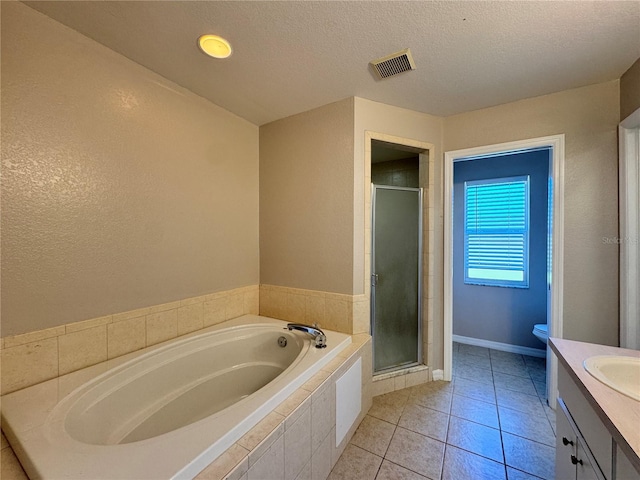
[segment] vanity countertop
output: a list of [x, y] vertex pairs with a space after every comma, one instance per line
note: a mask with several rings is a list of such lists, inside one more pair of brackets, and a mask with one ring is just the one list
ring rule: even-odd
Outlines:
[[549, 344], [580, 390], [621, 449], [622, 449], [638, 471], [640, 471], [640, 402], [622, 394], [602, 383], [587, 372], [583, 365], [584, 360], [595, 355], [622, 355], [640, 358], [640, 351], [555, 338], [549, 338]]

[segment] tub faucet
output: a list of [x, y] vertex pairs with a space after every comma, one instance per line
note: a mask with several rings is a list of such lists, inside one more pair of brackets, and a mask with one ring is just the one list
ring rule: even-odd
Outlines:
[[305, 332], [309, 334], [314, 337], [315, 341], [315, 348], [326, 348], [326, 336], [322, 330], [316, 326], [311, 326], [302, 324], [294, 323], [288, 323], [286, 328], [291, 331], [292, 330], [297, 330]]

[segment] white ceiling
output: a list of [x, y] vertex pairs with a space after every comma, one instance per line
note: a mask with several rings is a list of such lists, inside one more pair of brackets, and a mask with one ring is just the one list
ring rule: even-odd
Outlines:
[[[356, 96], [435, 115], [444, 116], [619, 78], [640, 55], [640, 1], [404, 1], [58, 1], [24, 2], [40, 11], [222, 107], [258, 125], [349, 97]], [[386, 80], [377, 80], [369, 66], [369, 61], [409, 47], [418, 69]], [[214, 33], [229, 39], [234, 49], [233, 55], [225, 60], [211, 60], [196, 48], [196, 38], [203, 33]]]

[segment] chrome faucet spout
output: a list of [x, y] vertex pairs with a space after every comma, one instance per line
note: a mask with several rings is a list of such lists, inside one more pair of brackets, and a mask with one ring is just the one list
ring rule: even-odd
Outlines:
[[315, 341], [315, 348], [326, 348], [326, 336], [323, 331], [319, 328], [315, 326], [311, 326], [303, 324], [293, 323], [289, 323], [286, 328], [291, 331], [292, 330], [296, 330], [305, 332], [314, 337]]

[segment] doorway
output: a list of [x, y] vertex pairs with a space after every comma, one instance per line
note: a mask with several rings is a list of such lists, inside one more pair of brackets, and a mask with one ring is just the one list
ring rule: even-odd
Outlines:
[[[563, 174], [564, 152], [564, 135], [547, 137], [454, 151], [445, 153], [445, 202], [444, 207], [445, 239], [444, 331], [444, 380], [452, 380], [453, 312], [453, 215], [454, 163], [476, 158], [503, 155], [507, 153], [520, 153], [543, 148], [548, 148], [550, 152], [550, 190], [552, 194], [552, 209], [551, 234], [549, 238], [549, 248], [551, 263], [549, 281], [549, 302], [548, 325], [549, 336], [562, 337], [562, 296], [563, 240]], [[547, 348], [547, 383], [549, 405], [554, 409], [557, 396], [557, 361]]]
[[[414, 367], [404, 366], [375, 374], [374, 379], [384, 380], [390, 376], [394, 377], [420, 371], [420, 377], [430, 378], [431, 371], [427, 366], [433, 363], [433, 349], [429, 347], [433, 341], [433, 301], [433, 282], [428, 280], [433, 276], [433, 264], [428, 260], [434, 256], [433, 232], [432, 220], [437, 216], [434, 198], [434, 148], [432, 144], [408, 138], [370, 131], [365, 131], [364, 179], [364, 291], [371, 309], [368, 313], [371, 320], [373, 308], [372, 297], [374, 290], [371, 285], [373, 262], [373, 231], [372, 184], [393, 186], [405, 188], [421, 188], [423, 192], [422, 199], [422, 225], [420, 233], [423, 245], [423, 252], [420, 256], [418, 265], [422, 270], [420, 292], [419, 316], [417, 342], [417, 349], [420, 353], [416, 361], [421, 364]], [[375, 333], [372, 328], [371, 332], [374, 337], [374, 356], [375, 354]], [[392, 161], [398, 162], [392, 167]]]

